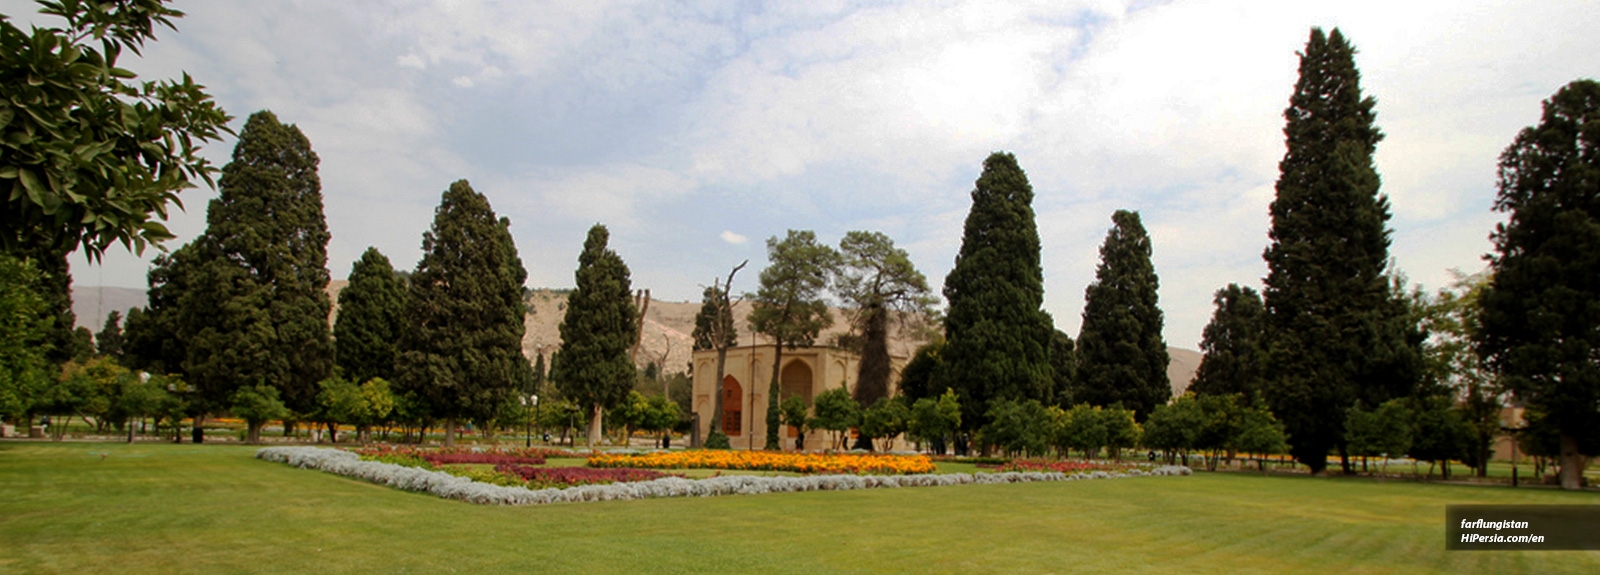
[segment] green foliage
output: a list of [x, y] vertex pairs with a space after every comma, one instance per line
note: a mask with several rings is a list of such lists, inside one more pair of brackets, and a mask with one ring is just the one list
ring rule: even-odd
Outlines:
[[895, 438], [907, 431], [910, 411], [906, 404], [898, 398], [879, 398], [873, 405], [862, 411], [860, 427], [860, 433], [871, 440], [883, 439], [886, 451]]
[[78, 327], [72, 331], [72, 339], [70, 355], [73, 360], [81, 362], [86, 360], [95, 353], [96, 349], [93, 332], [86, 327]]
[[1387, 401], [1373, 410], [1365, 410], [1359, 404], [1347, 410], [1345, 431], [1349, 452], [1354, 455], [1396, 457], [1409, 451], [1412, 441], [1414, 415], [1408, 406], [1408, 400], [1401, 398]]
[[826, 245], [818, 243], [812, 231], [789, 230], [786, 238], [781, 241], [775, 236], [768, 239], [767, 244], [769, 265], [761, 272], [759, 290], [749, 297], [753, 306], [748, 318], [751, 330], [772, 337], [775, 345], [774, 362], [768, 396], [765, 449], [778, 449], [780, 377], [783, 349], [811, 346], [819, 332], [832, 324], [833, 319], [822, 294], [840, 259], [840, 255]]
[[731, 449], [731, 445], [728, 436], [723, 433], [719, 430], [714, 429], [704, 441], [704, 448], [709, 449]]
[[1461, 416], [1474, 430], [1473, 444], [1467, 456], [1478, 469], [1479, 476], [1487, 476], [1487, 467], [1475, 463], [1489, 460], [1492, 442], [1501, 432], [1500, 414], [1505, 402], [1506, 392], [1498, 377], [1477, 354], [1475, 340], [1482, 332], [1479, 298], [1489, 283], [1488, 273], [1481, 273], [1468, 276], [1457, 273], [1452, 285], [1430, 296], [1419, 290], [1412, 295], [1422, 329], [1430, 335], [1423, 348], [1427, 377], [1441, 388], [1436, 392], [1447, 392], [1459, 397]]
[[1201, 448], [1200, 437], [1207, 423], [1206, 415], [1195, 393], [1187, 393], [1168, 404], [1156, 407], [1144, 424], [1143, 442], [1145, 446], [1169, 453], [1184, 453]]
[[265, 385], [241, 386], [231, 396], [231, 411], [235, 416], [245, 420], [248, 426], [248, 440], [252, 443], [258, 443], [260, 429], [265, 422], [284, 418], [290, 416], [290, 411], [281, 400], [277, 388]]
[[1492, 278], [1480, 297], [1482, 332], [1477, 336], [1479, 351], [1502, 378], [1503, 385], [1531, 407], [1543, 412], [1559, 434], [1563, 452], [1562, 487], [1576, 490], [1584, 455], [1600, 455], [1600, 448], [1581, 439], [1600, 426], [1600, 370], [1594, 358], [1600, 351], [1600, 256], [1600, 196], [1596, 191], [1600, 169], [1600, 82], [1580, 79], [1565, 86], [1544, 103], [1539, 125], [1523, 129], [1499, 158], [1499, 192], [1493, 209], [1510, 216], [1492, 235], [1496, 253], [1490, 255]]
[[834, 448], [843, 449], [847, 432], [860, 424], [861, 410], [858, 404], [843, 386], [825, 391], [814, 398], [814, 416], [806, 422], [809, 428], [834, 432]]
[[520, 347], [524, 333], [524, 305], [521, 288], [527, 276], [510, 235], [508, 219], [497, 218], [486, 197], [474, 191], [466, 180], [458, 180], [443, 193], [431, 229], [423, 235], [423, 257], [410, 279], [405, 306], [405, 320], [397, 352], [395, 390], [416, 400], [431, 416], [448, 419], [488, 417], [533, 377]]
[[783, 400], [780, 405], [780, 416], [782, 424], [795, 427], [801, 435], [806, 430], [809, 408], [804, 399], [798, 396], [792, 396]]
[[183, 15], [157, 0], [129, 0], [117, 2], [41, 2], [43, 13], [64, 19], [64, 27], [36, 27], [27, 32], [0, 18], [0, 184], [8, 197], [0, 231], [0, 251], [16, 253], [21, 245], [36, 242], [62, 255], [81, 247], [91, 259], [96, 259], [115, 242], [141, 253], [146, 245], [173, 238], [163, 223], [169, 204], [179, 204], [178, 193], [198, 178], [210, 185], [214, 169], [201, 153], [200, 144], [218, 139], [230, 118], [186, 73], [181, 80], [135, 83], [136, 74], [117, 65], [124, 50], [137, 54], [146, 40], [154, 40], [159, 27], [174, 29], [173, 20]]
[[[731, 314], [718, 314], [719, 302], [725, 301], [727, 296], [724, 291], [713, 287], [708, 287], [704, 290], [702, 307], [695, 317], [695, 326], [692, 333], [694, 351], [733, 347], [737, 342], [737, 334]], [[722, 335], [720, 341], [715, 337], [719, 330]]]
[[649, 431], [664, 433], [675, 427], [682, 418], [682, 413], [677, 404], [665, 396], [659, 395], [654, 395], [647, 398], [647, 409], [636, 426], [641, 429]]
[[269, 110], [250, 115], [219, 181], [220, 194], [208, 206], [206, 231], [177, 257], [193, 257], [178, 301], [177, 336], [187, 347], [182, 369], [209, 406], [224, 407], [239, 386], [268, 385], [278, 388], [286, 405], [302, 413], [314, 409], [317, 385], [332, 370], [332, 349], [327, 322], [331, 307], [327, 295], [326, 245], [329, 239], [317, 170], [319, 159], [298, 127], [281, 123]]
[[982, 440], [988, 444], [998, 446], [1009, 455], [1043, 456], [1048, 450], [1057, 434], [1057, 425], [1051, 410], [1034, 398], [1024, 401], [1000, 400], [992, 403], [987, 415], [988, 422], [981, 430]]
[[636, 375], [629, 353], [637, 337], [637, 311], [632, 299], [629, 269], [620, 257], [607, 247], [609, 233], [605, 227], [597, 224], [589, 231], [576, 273], [576, 288], [569, 297], [566, 312], [560, 327], [562, 347], [553, 355], [551, 377], [564, 396], [582, 405], [602, 409], [611, 409], [628, 397]]
[[1248, 398], [1258, 396], [1261, 392], [1263, 377], [1261, 369], [1264, 341], [1264, 309], [1261, 299], [1254, 289], [1230, 283], [1227, 287], [1219, 290], [1214, 294], [1215, 312], [1204, 330], [1200, 346], [1204, 357], [1188, 390], [1201, 395], [1229, 395], [1238, 394]]
[[1299, 78], [1286, 113], [1286, 150], [1271, 209], [1270, 244], [1264, 255], [1268, 268], [1263, 297], [1267, 315], [1266, 398], [1287, 427], [1295, 458], [1319, 474], [1326, 467], [1328, 452], [1343, 443], [1345, 411], [1359, 399], [1371, 405], [1411, 394], [1419, 381], [1421, 334], [1411, 322], [1400, 294], [1394, 293], [1385, 274], [1390, 240], [1388, 199], [1379, 193], [1380, 181], [1373, 162], [1374, 149], [1383, 136], [1374, 125], [1374, 99], [1362, 95], [1352, 47], [1337, 29], [1327, 35], [1315, 28], [1300, 59]]
[[933, 387], [933, 377], [942, 359], [942, 354], [946, 344], [944, 340], [940, 339], [919, 347], [901, 371], [898, 389], [900, 395], [912, 401], [937, 396]]
[[1078, 384], [1073, 400], [1103, 406], [1118, 404], [1130, 407], [1142, 421], [1156, 406], [1164, 404], [1172, 396], [1167, 371], [1169, 361], [1166, 343], [1162, 336], [1163, 314], [1158, 305], [1159, 282], [1151, 262], [1151, 243], [1136, 211], [1117, 210], [1112, 217], [1114, 224], [1100, 250], [1101, 261], [1096, 271], [1096, 280], [1086, 288], [1086, 302], [1077, 353]]
[[1054, 377], [1050, 363], [1050, 342], [1054, 321], [1041, 309], [1044, 294], [1038, 233], [1032, 208], [1033, 190], [1013, 154], [997, 152], [989, 156], [971, 194], [973, 203], [964, 224], [963, 240], [953, 268], [944, 281], [943, 294], [949, 306], [945, 320], [946, 349], [933, 379], [933, 389], [955, 388], [963, 401], [962, 424], [969, 430], [983, 427], [990, 401], [1031, 399], [1052, 400]]
[[388, 258], [370, 246], [353, 265], [346, 285], [338, 294], [338, 314], [333, 329], [336, 363], [346, 376], [355, 381], [365, 381], [373, 378], [394, 379], [397, 344], [402, 332], [405, 308], [406, 282], [394, 270]]
[[114, 358], [121, 357], [123, 339], [121, 327], [121, 312], [114, 310], [109, 313], [101, 330], [95, 337], [96, 346], [98, 354]]
[[1408, 453], [1413, 459], [1443, 464], [1443, 475], [1447, 480], [1450, 475], [1449, 461], [1467, 458], [1472, 445], [1473, 431], [1470, 425], [1461, 418], [1459, 410], [1453, 408], [1453, 401], [1448, 397], [1435, 396], [1414, 399], [1412, 412], [1414, 417], [1412, 440]]
[[1050, 359], [1055, 379], [1053, 405], [1072, 405], [1079, 402], [1079, 387], [1077, 382], [1079, 362], [1077, 356], [1076, 344], [1070, 335], [1060, 330], [1055, 330], [1051, 340]]
[[1084, 452], [1087, 458], [1094, 458], [1101, 448], [1107, 444], [1109, 434], [1102, 408], [1084, 403], [1080, 403], [1065, 411], [1060, 417], [1056, 444], [1064, 453], [1069, 449], [1076, 449]]
[[925, 397], [918, 399], [913, 403], [907, 425], [907, 432], [911, 437], [940, 444], [944, 438], [951, 437], [960, 429], [961, 417], [961, 404], [954, 390], [948, 389], [937, 397]]
[[45, 356], [40, 346], [46, 336], [49, 323], [40, 314], [47, 304], [36, 290], [39, 280], [39, 274], [32, 264], [0, 253], [0, 418], [16, 419], [24, 414], [47, 381]]
[[147, 303], [145, 308], [131, 308], [125, 321], [123, 365], [157, 374], [182, 373], [187, 352], [184, 340], [179, 337], [180, 301], [190, 282], [194, 265], [194, 247], [191, 243], [171, 253], [157, 256], [147, 275]]
[[924, 275], [915, 268], [905, 250], [897, 248], [888, 236], [877, 232], [851, 231], [840, 241], [841, 264], [835, 277], [834, 291], [851, 311], [852, 329], [861, 336], [861, 360], [854, 394], [857, 402], [865, 406], [889, 396], [889, 383], [892, 373], [888, 348], [890, 319], [898, 319], [903, 323], [921, 323], [924, 318], [931, 316], [937, 299], [932, 295]]

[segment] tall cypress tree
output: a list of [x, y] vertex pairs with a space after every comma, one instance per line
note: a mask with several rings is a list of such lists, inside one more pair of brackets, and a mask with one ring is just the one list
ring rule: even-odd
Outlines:
[[326, 245], [330, 237], [324, 217], [317, 158], [308, 140], [297, 127], [281, 123], [271, 111], [252, 113], [218, 182], [220, 195], [208, 206], [206, 231], [193, 243], [194, 273], [179, 301], [179, 337], [187, 345], [184, 369], [209, 409], [225, 407], [240, 386], [270, 385], [279, 389], [287, 406], [302, 413], [314, 408], [317, 385], [332, 370], [333, 354], [328, 325], [330, 305], [327, 295]]
[[1101, 262], [1096, 271], [1096, 281], [1086, 288], [1086, 303], [1077, 351], [1079, 383], [1075, 400], [1098, 406], [1120, 405], [1134, 411], [1136, 418], [1142, 422], [1156, 406], [1164, 404], [1172, 396], [1167, 374], [1169, 358], [1162, 332], [1164, 315], [1158, 305], [1159, 281], [1151, 261], [1152, 245], [1136, 211], [1117, 210], [1112, 217], [1114, 227], [1109, 231], [1100, 251]]
[[389, 259], [373, 247], [369, 247], [353, 265], [346, 287], [338, 294], [339, 310], [333, 330], [337, 363], [346, 378], [358, 383], [374, 378], [394, 380], [397, 343], [403, 330], [406, 290], [406, 281], [394, 271]]
[[157, 256], [147, 274], [147, 302], [145, 307], [131, 309], [125, 321], [123, 358], [125, 367], [161, 374], [182, 374], [187, 352], [186, 341], [178, 328], [182, 313], [180, 303], [193, 275], [195, 246], [191, 243], [168, 254]]
[[115, 358], [119, 357], [122, 352], [123, 339], [121, 326], [122, 316], [120, 311], [114, 310], [109, 312], [101, 331], [95, 336], [97, 350], [100, 355]]
[[446, 419], [446, 444], [453, 444], [456, 424], [460, 419], [489, 417], [529, 382], [532, 372], [522, 350], [525, 308], [522, 292], [526, 274], [509, 231], [510, 220], [497, 218], [486, 197], [474, 191], [466, 180], [457, 180], [443, 194], [430, 230], [423, 235], [423, 257], [410, 279], [396, 367], [396, 387], [420, 401], [431, 416]]
[[1199, 395], [1224, 395], [1241, 394], [1247, 401], [1261, 393], [1263, 375], [1262, 371], [1264, 308], [1258, 293], [1251, 288], [1230, 284], [1214, 293], [1215, 312], [1204, 330], [1201, 344], [1202, 360], [1189, 390]]
[[[1344, 414], [1358, 399], [1370, 406], [1413, 392], [1421, 373], [1420, 334], [1411, 323], [1402, 297], [1392, 292], [1385, 271], [1391, 234], [1386, 224], [1390, 216], [1387, 199], [1378, 193], [1380, 182], [1371, 157], [1382, 135], [1374, 125], [1374, 99], [1362, 95], [1352, 47], [1336, 28], [1330, 35], [1314, 28], [1300, 58], [1299, 79], [1286, 112], [1286, 149], [1271, 211], [1270, 244], [1264, 255], [1269, 268], [1264, 295], [1269, 335], [1267, 401], [1285, 424], [1295, 458], [1320, 474], [1326, 467], [1328, 453], [1337, 447], [1344, 456]], [[1341, 457], [1347, 471], [1349, 457]]]
[[563, 345], [552, 357], [551, 378], [565, 396], [590, 409], [591, 416], [587, 439], [589, 447], [596, 447], [600, 440], [603, 412], [621, 403], [632, 389], [636, 376], [635, 367], [630, 358], [630, 351], [637, 338], [637, 311], [632, 298], [630, 271], [618, 254], [608, 248], [609, 232], [605, 226], [597, 224], [589, 230], [575, 275], [576, 288], [569, 296], [565, 315], [559, 327]]
[[989, 156], [971, 194], [973, 203], [964, 224], [963, 242], [951, 272], [947, 276], [942, 290], [949, 307], [945, 322], [947, 344], [934, 377], [934, 389], [954, 388], [962, 399], [962, 425], [970, 431], [986, 425], [990, 402], [1004, 400], [1051, 399], [1054, 375], [1049, 352], [1053, 328], [1051, 317], [1041, 309], [1044, 294], [1040, 253], [1040, 242], [1032, 208], [1033, 190], [1013, 154], [997, 152]]
[[1563, 489], [1580, 489], [1585, 455], [1600, 455], [1600, 374], [1595, 358], [1600, 352], [1600, 246], [1600, 112], [1600, 83], [1588, 79], [1569, 83], [1544, 103], [1540, 124], [1523, 129], [1499, 160], [1499, 191], [1494, 210], [1510, 214], [1507, 222], [1499, 225], [1494, 233], [1495, 253], [1490, 257], [1493, 277], [1479, 299], [1482, 329], [1478, 335], [1479, 351], [1502, 376], [1505, 386], [1540, 412], [1559, 435], [1560, 479]]

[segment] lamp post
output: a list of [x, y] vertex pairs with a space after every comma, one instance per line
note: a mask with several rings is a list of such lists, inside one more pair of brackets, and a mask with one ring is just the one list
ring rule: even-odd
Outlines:
[[[523, 405], [525, 409], [531, 404], [535, 411], [535, 420], [537, 417], [537, 413], [539, 398], [536, 394], [529, 394], [521, 398]], [[531, 448], [531, 432], [534, 420], [530, 419], [525, 422], [525, 447]]]

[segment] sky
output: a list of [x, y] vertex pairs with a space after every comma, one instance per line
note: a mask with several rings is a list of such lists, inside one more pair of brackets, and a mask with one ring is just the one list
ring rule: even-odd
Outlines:
[[[509, 220], [531, 287], [569, 288], [587, 228], [603, 222], [638, 287], [660, 299], [697, 302], [703, 287], [747, 258], [734, 290], [754, 292], [767, 238], [806, 228], [833, 244], [849, 230], [883, 231], [909, 252], [936, 292], [955, 261], [973, 185], [991, 151], [1012, 151], [1032, 182], [1045, 278], [1045, 306], [1059, 328], [1077, 337], [1084, 302], [1114, 210], [1138, 210], [1151, 236], [1168, 344], [1197, 349], [1217, 290], [1230, 282], [1260, 288], [1277, 164], [1283, 154], [1283, 116], [1310, 27], [1340, 28], [1359, 50], [1355, 59], [1385, 135], [1375, 159], [1393, 214], [1391, 256], [1410, 281], [1432, 291], [1449, 284], [1452, 270], [1478, 271], [1491, 247], [1497, 157], [1522, 128], [1538, 122], [1541, 102], [1572, 79], [1600, 77], [1600, 3], [1587, 0], [1402, 2], [1116, 1], [738, 2], [560, 1], [175, 1], [188, 14], [126, 65], [147, 81], [191, 74], [241, 124], [250, 113], [267, 108], [305, 132], [320, 157], [332, 277], [342, 280], [367, 246], [375, 246], [401, 268], [413, 268], [440, 196], [453, 181], [464, 178]], [[99, 265], [72, 256], [76, 284], [144, 288], [149, 259], [116, 248]], [[173, 249], [203, 232], [206, 204], [217, 192], [203, 187], [182, 193], [185, 210], [172, 216]], [[0, 12], [20, 22], [57, 25], [28, 2], [0, 0]], [[232, 138], [204, 150], [220, 166], [228, 160]]]

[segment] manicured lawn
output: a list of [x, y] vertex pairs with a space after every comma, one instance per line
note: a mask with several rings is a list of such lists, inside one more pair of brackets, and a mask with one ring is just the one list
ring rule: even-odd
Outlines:
[[0, 443], [0, 573], [286, 573], [290, 572], [423, 573], [1030, 573], [1100, 572], [1205, 573], [1600, 573], [1600, 552], [1444, 552], [1443, 506], [1448, 503], [1600, 503], [1600, 494], [1356, 480], [1220, 474], [1060, 483], [968, 486], [592, 503], [510, 508], [469, 505], [253, 459], [250, 447], [217, 445]]

